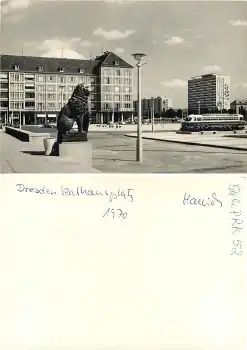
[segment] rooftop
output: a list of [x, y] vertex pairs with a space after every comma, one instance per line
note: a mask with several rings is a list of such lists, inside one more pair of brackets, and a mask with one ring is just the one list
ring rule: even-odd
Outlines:
[[242, 100], [238, 99], [233, 101], [232, 100], [231, 105], [232, 103], [239, 104], [246, 104], [247, 106], [247, 100]]
[[228, 76], [227, 74], [223, 73], [210, 73], [206, 74], [197, 76], [194, 76], [188, 79], [191, 80], [198, 79], [202, 79], [203, 77], [218, 76]]
[[65, 74], [79, 74], [81, 69], [81, 73], [88, 75], [95, 74], [97, 69], [102, 66], [105, 67], [119, 66], [119, 68], [134, 68], [112, 52], [106, 52], [102, 55], [98, 56], [94, 59], [90, 60], [70, 59], [64, 58], [40, 57], [34, 56], [1, 55], [0, 56], [0, 71], [16, 71], [15, 66], [19, 66], [19, 71], [24, 72], [28, 72], [32, 73], [36, 72], [40, 70], [43, 73], [58, 73], [59, 71]]

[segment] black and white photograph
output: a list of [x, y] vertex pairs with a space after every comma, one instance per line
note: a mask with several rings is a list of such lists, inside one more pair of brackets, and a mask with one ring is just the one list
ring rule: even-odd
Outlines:
[[0, 278], [0, 350], [246, 350], [247, 290], [246, 275], [247, 151], [247, 1], [77, 0], [0, 0]]
[[1, 0], [0, 117], [1, 173], [245, 173], [247, 169], [247, 3], [238, 1], [130, 1], [116, 0], [94, 1], [72, 1]]

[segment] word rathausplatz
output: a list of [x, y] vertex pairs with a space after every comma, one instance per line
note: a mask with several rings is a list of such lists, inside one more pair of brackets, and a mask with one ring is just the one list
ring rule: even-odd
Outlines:
[[241, 238], [241, 234], [244, 228], [244, 224], [243, 215], [241, 208], [241, 189], [239, 184], [232, 185], [232, 184], [228, 187], [229, 193], [228, 195], [231, 197], [230, 209], [231, 207], [230, 215], [231, 213], [231, 219], [232, 225], [231, 223], [232, 235], [236, 236], [232, 240], [233, 247], [232, 245], [232, 251], [231, 255], [243, 255], [243, 246], [242, 241], [238, 238]]

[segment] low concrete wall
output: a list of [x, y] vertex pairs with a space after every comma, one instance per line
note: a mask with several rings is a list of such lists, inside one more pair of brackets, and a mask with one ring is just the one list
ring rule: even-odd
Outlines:
[[62, 157], [70, 157], [87, 167], [92, 167], [92, 144], [89, 142], [64, 142], [60, 144], [59, 145], [59, 156]]
[[50, 137], [50, 133], [33, 133], [29, 131], [17, 128], [5, 126], [5, 132], [10, 135], [18, 139], [23, 142], [38, 143], [43, 142], [43, 139], [48, 138]]

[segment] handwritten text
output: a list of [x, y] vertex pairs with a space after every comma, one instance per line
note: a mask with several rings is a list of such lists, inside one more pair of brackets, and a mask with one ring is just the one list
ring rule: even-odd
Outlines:
[[241, 208], [241, 189], [239, 184], [232, 185], [232, 183], [228, 188], [229, 192], [228, 195], [229, 195], [231, 199], [230, 203], [231, 225], [231, 229], [234, 240], [233, 238], [232, 242], [233, 246], [232, 247], [232, 251], [231, 255], [242, 255], [243, 253], [243, 245], [241, 239], [241, 235], [244, 228], [244, 224], [243, 215]]
[[212, 193], [209, 197], [205, 198], [197, 197], [193, 196], [190, 194], [185, 193], [184, 196], [183, 201], [183, 205], [188, 205], [206, 207], [213, 207], [215, 206], [222, 207], [223, 205], [222, 201], [218, 198], [216, 193]]
[[60, 195], [64, 197], [76, 197], [80, 196], [89, 197], [105, 197], [111, 202], [121, 199], [125, 200], [131, 203], [134, 201], [134, 189], [129, 188], [127, 189], [123, 189], [119, 188], [113, 191], [106, 189], [102, 190], [85, 188], [82, 186], [77, 186], [73, 188], [67, 187], [63, 185], [57, 190], [53, 190], [43, 185], [44, 186], [33, 187], [27, 186], [23, 184], [16, 184], [16, 188], [18, 192], [26, 193], [30, 193], [38, 195], [51, 195], [53, 196]]

